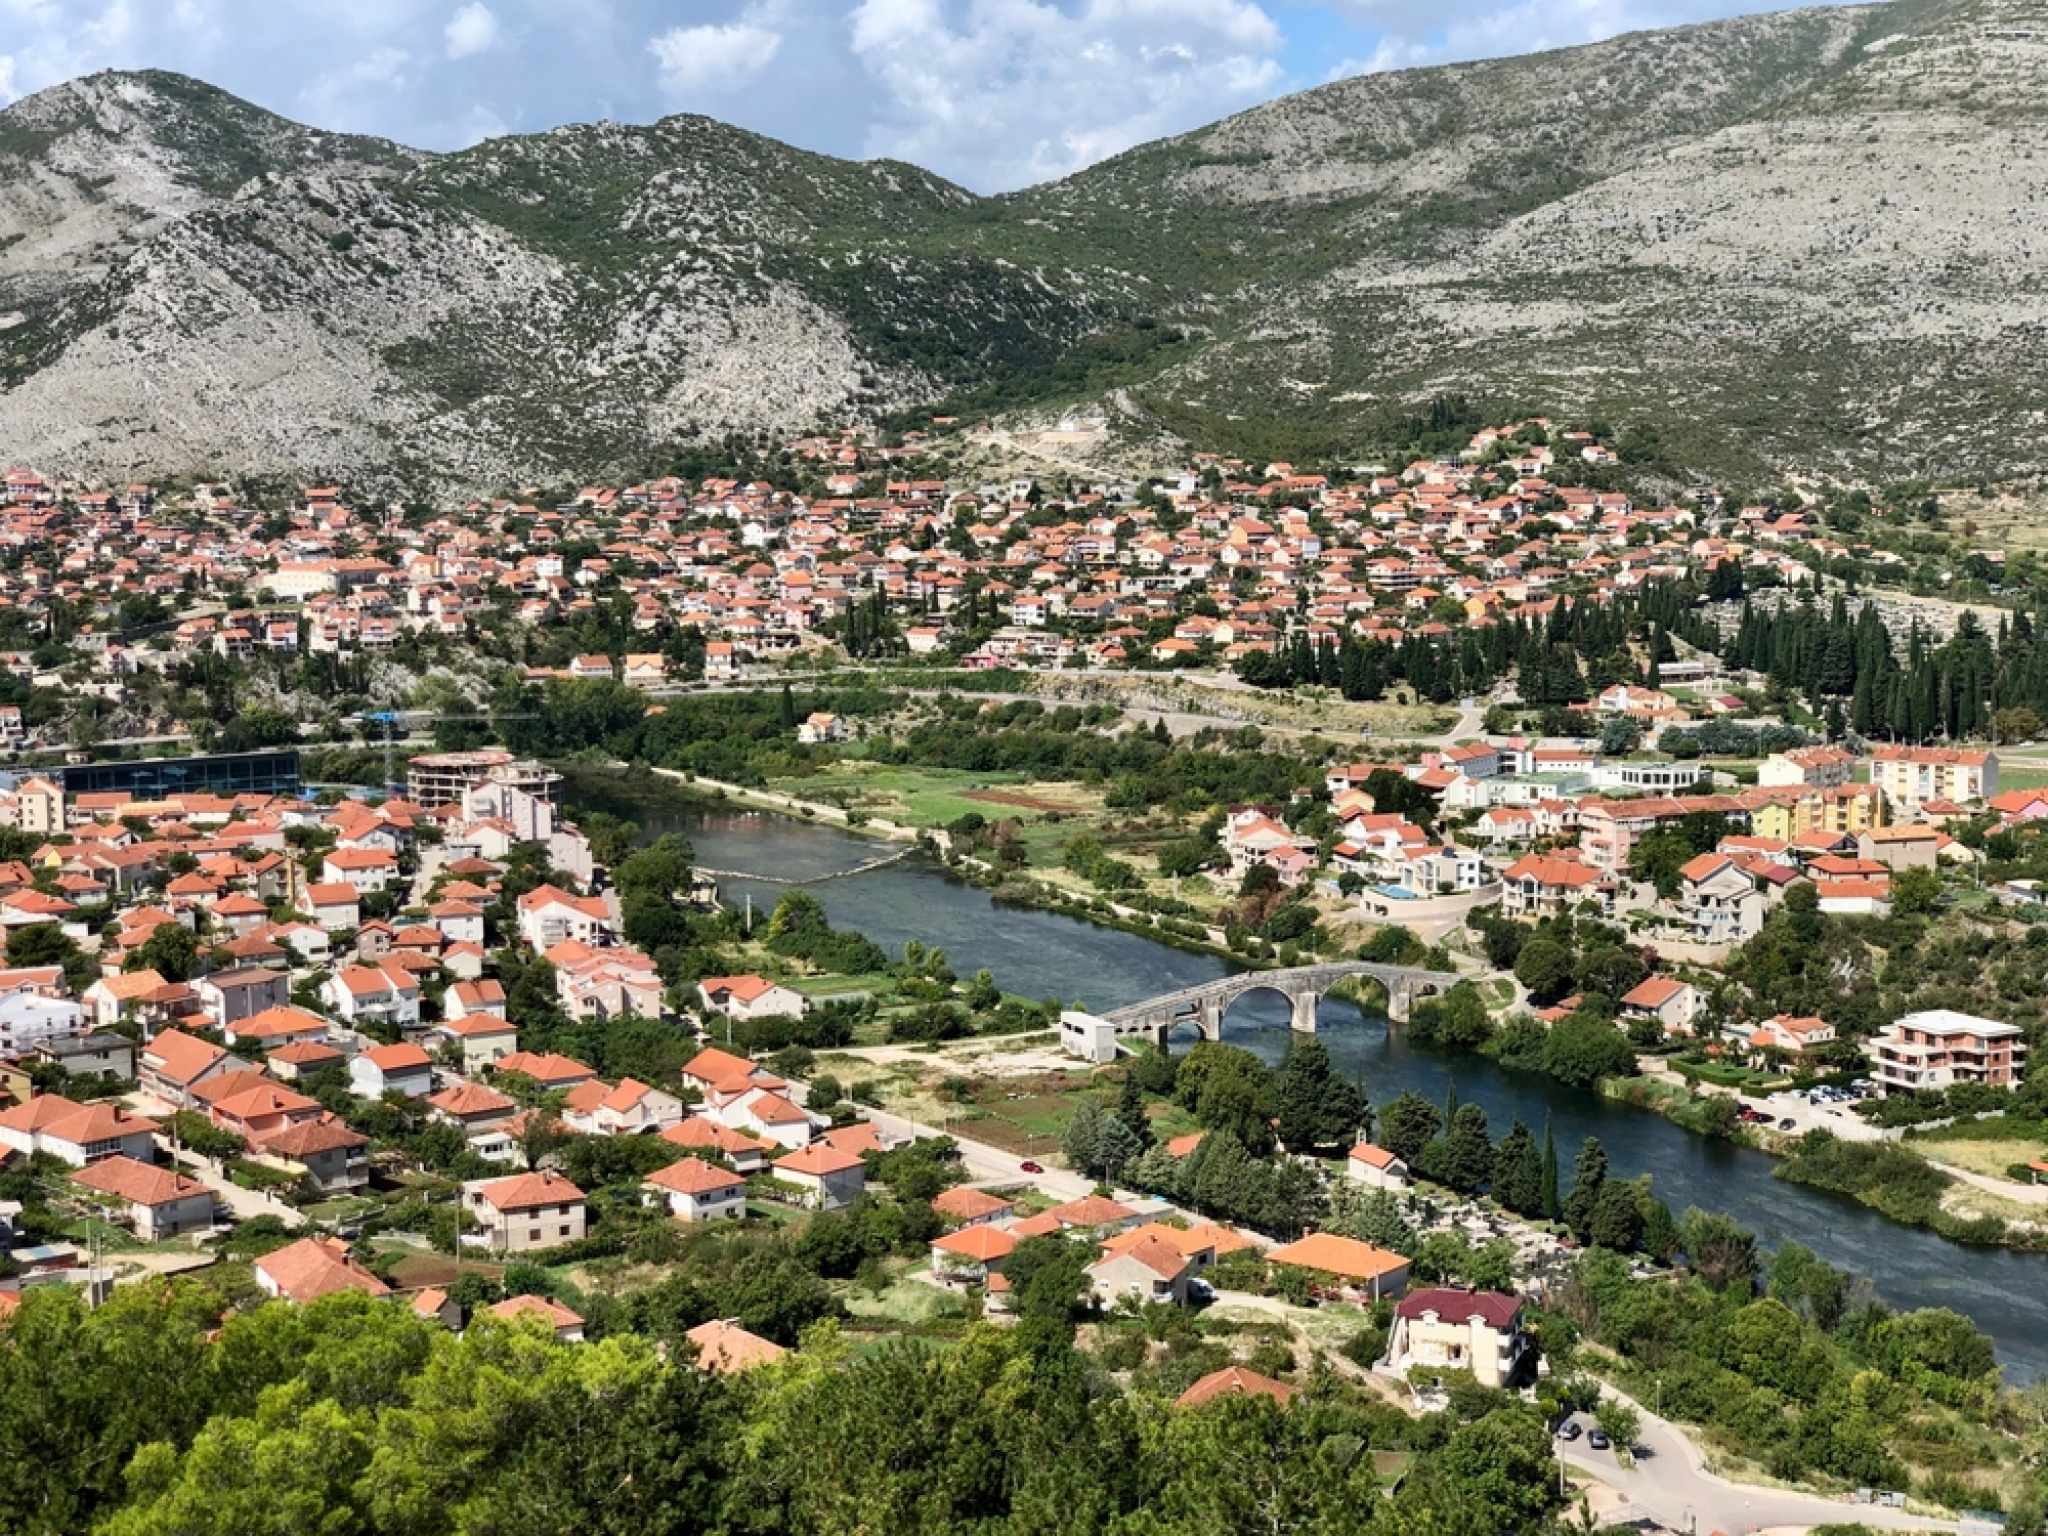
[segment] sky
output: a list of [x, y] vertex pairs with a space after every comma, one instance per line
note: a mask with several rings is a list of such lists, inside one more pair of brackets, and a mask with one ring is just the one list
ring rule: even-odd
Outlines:
[[674, 112], [700, 112], [822, 153], [910, 160], [980, 192], [1005, 191], [1068, 174], [1139, 143], [1191, 129], [1274, 97], [1360, 73], [1531, 51], [1772, 7], [1771, 0], [0, 0], [0, 105], [99, 68], [165, 68], [198, 77], [285, 116], [325, 129], [371, 133], [430, 150], [455, 150], [495, 136], [601, 119], [644, 123]]

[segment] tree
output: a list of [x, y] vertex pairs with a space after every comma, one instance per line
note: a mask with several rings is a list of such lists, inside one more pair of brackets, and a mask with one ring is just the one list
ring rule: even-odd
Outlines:
[[168, 982], [189, 982], [197, 967], [201, 941], [194, 931], [177, 922], [166, 922], [158, 925], [143, 944], [130, 954], [123, 966], [125, 971], [155, 970]]
[[1575, 1163], [1572, 1187], [1562, 1204], [1561, 1217], [1579, 1242], [1589, 1242], [1594, 1209], [1602, 1188], [1607, 1181], [1608, 1163], [1604, 1150], [1597, 1138], [1588, 1136]]
[[1436, 1105], [1412, 1090], [1400, 1095], [1385, 1106], [1379, 1114], [1381, 1145], [1412, 1167], [1416, 1165], [1424, 1149], [1438, 1133], [1444, 1123]]
[[1383, 1188], [1374, 1188], [1364, 1196], [1351, 1223], [1352, 1235], [1359, 1240], [1404, 1255], [1412, 1255], [1416, 1247], [1416, 1233], [1403, 1214], [1399, 1203], [1391, 1192]]
[[1533, 1001], [1547, 1005], [1562, 997], [1573, 983], [1574, 971], [1571, 953], [1563, 944], [1546, 937], [1536, 937], [1524, 943], [1514, 965], [1514, 975], [1529, 992]]
[[1896, 872], [1891, 881], [1891, 899], [1894, 912], [1902, 917], [1930, 913], [1935, 909], [1943, 887], [1941, 875], [1936, 869], [1928, 867], [1910, 867]]
[[1105, 1114], [1100, 1105], [1092, 1098], [1083, 1098], [1076, 1107], [1062, 1135], [1061, 1146], [1063, 1154], [1074, 1169], [1090, 1177], [1097, 1177], [1101, 1171], [1098, 1156]]
[[1487, 1117], [1483, 1107], [1475, 1103], [1459, 1105], [1446, 1131], [1435, 1171], [1442, 1181], [1454, 1189], [1468, 1193], [1475, 1191], [1486, 1183], [1492, 1172], [1493, 1152]]
[[1617, 1448], [1631, 1448], [1640, 1434], [1640, 1417], [1634, 1408], [1612, 1396], [1604, 1396], [1595, 1411], [1596, 1422]]
[[1611, 1180], [1603, 1184], [1593, 1206], [1588, 1225], [1588, 1242], [1618, 1252], [1632, 1252], [1639, 1246], [1644, 1225], [1636, 1186]]
[[1508, 1210], [1527, 1217], [1537, 1217], [1543, 1213], [1543, 1161], [1533, 1136], [1525, 1124], [1516, 1118], [1507, 1134], [1494, 1149], [1490, 1186], [1493, 1197]]
[[1680, 1222], [1680, 1243], [1693, 1271], [1715, 1290], [1726, 1290], [1739, 1283], [1747, 1284], [1757, 1271], [1756, 1238], [1730, 1216], [1688, 1208]]
[[1554, 1222], [1561, 1214], [1562, 1205], [1559, 1190], [1559, 1164], [1550, 1119], [1546, 1113], [1542, 1152], [1541, 1191], [1541, 1217]]
[[55, 965], [63, 968], [67, 984], [74, 995], [80, 994], [100, 978], [98, 957], [86, 954], [58, 923], [49, 922], [26, 925], [8, 931], [5, 952], [9, 968], [41, 967]]
[[1135, 1063], [1125, 1071], [1120, 1087], [1116, 1117], [1136, 1137], [1140, 1152], [1150, 1148], [1153, 1139], [1144, 1088]]
[[1583, 1011], [1575, 1013], [1552, 1027], [1543, 1045], [1543, 1068], [1559, 1080], [1582, 1088], [1594, 1087], [1602, 1078], [1632, 1076], [1635, 1070], [1635, 1052], [1628, 1039], [1608, 1021]]
[[1145, 1151], [1144, 1143], [1119, 1115], [1110, 1114], [1103, 1117], [1095, 1148], [1095, 1163], [1104, 1179], [1114, 1180], [1120, 1177], [1124, 1169]]
[[1333, 1070], [1324, 1042], [1313, 1037], [1295, 1038], [1278, 1077], [1275, 1095], [1279, 1140], [1291, 1150], [1304, 1151], [1352, 1142], [1368, 1118], [1363, 1092]]

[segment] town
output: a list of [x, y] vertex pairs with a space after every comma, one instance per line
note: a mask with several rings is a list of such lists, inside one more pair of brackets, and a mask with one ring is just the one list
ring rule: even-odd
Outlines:
[[[1512, 1461], [1511, 1491], [1468, 1496], [1475, 1530], [1551, 1516], [1555, 1480], [1604, 1523], [2029, 1530], [2040, 1521], [2038, 1388], [2001, 1378], [1986, 1318], [1862, 1296], [1796, 1232], [1762, 1249], [1741, 1208], [1673, 1208], [1598, 1141], [1345, 1077], [1325, 1049], [1325, 1006], [1366, 1010], [1422, 1048], [1604, 1095], [1913, 1230], [2031, 1264], [2048, 1242], [2048, 1072], [2032, 1070], [2048, 1019], [2048, 669], [2029, 557], [1924, 546], [1940, 506], [1692, 494], [1638, 506], [1604, 432], [1526, 418], [1411, 464], [1309, 472], [1207, 456], [1146, 481], [954, 483], [950, 431], [805, 436], [722, 473], [440, 506], [366, 506], [333, 485], [269, 502], [214, 484], [87, 488], [12, 469], [0, 522], [0, 752], [2, 1330], [132, 1328], [167, 1283], [203, 1288], [164, 1350], [226, 1349], [272, 1307], [350, 1327], [373, 1305], [426, 1348], [649, 1349], [756, 1409], [764, 1380], [824, 1397], [832, 1368], [895, 1341], [1029, 1353], [1050, 1326], [1138, 1399], [1191, 1414], [1228, 1399], [1277, 1447], [1312, 1407], [1368, 1455], [1331, 1472], [1330, 1499], [1391, 1498], [1439, 1454]], [[721, 870], [684, 835], [633, 822], [629, 794], [765, 812], [873, 844], [830, 879], [915, 861], [1030, 906], [1229, 963], [1217, 978], [1151, 996], [1086, 973], [1036, 999], [968, 954], [912, 939], [899, 960], [825, 911], [817, 875]], [[82, 1528], [120, 1506], [122, 1466], [38, 1474]], [[1235, 1000], [1260, 988], [1290, 1004], [1280, 1061], [1244, 1049]], [[122, 1515], [166, 1522], [204, 1474], [186, 1464]], [[147, 1423], [122, 1445], [139, 1467], [162, 1437]]]

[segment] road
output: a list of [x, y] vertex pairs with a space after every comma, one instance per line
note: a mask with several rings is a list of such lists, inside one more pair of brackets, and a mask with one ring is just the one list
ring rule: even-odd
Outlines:
[[1637, 1508], [1675, 1532], [1736, 1536], [1767, 1529], [1853, 1522], [1888, 1530], [1953, 1532], [1957, 1524], [1899, 1510], [1777, 1489], [1731, 1483], [1705, 1470], [1699, 1448], [1676, 1427], [1609, 1388], [1606, 1393], [1637, 1408], [1641, 1422], [1634, 1467], [1622, 1468], [1612, 1451], [1594, 1451], [1584, 1440], [1557, 1443], [1564, 1463], [1598, 1477]]
[[1022, 1159], [1016, 1153], [965, 1138], [946, 1128], [924, 1124], [878, 1110], [866, 1110], [865, 1115], [885, 1136], [909, 1138], [951, 1136], [961, 1151], [963, 1161], [974, 1183], [1029, 1183], [1060, 1201], [1076, 1199], [1093, 1192], [1094, 1183], [1081, 1175], [1047, 1165], [1040, 1174], [1024, 1174], [1021, 1170]]
[[[221, 1202], [229, 1206], [238, 1221], [266, 1215], [275, 1216], [288, 1228], [298, 1228], [306, 1222], [305, 1216], [295, 1208], [263, 1192], [242, 1188], [222, 1173], [218, 1165], [186, 1149], [182, 1155], [181, 1169], [215, 1192]], [[168, 1138], [158, 1138], [158, 1149], [169, 1154]]]

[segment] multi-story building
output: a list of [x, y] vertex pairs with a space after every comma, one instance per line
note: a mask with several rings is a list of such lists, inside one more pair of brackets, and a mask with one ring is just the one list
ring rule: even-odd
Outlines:
[[585, 1196], [577, 1185], [550, 1171], [493, 1180], [473, 1181], [464, 1185], [465, 1200], [489, 1249], [497, 1253], [518, 1253], [553, 1247], [582, 1238], [585, 1230]]
[[1879, 746], [1872, 753], [1871, 780], [1893, 805], [1916, 806], [1931, 799], [1967, 803], [1988, 799], [1998, 793], [1999, 760], [1993, 751], [1909, 746]]
[[1906, 1014], [1865, 1047], [1873, 1063], [1873, 1077], [1885, 1094], [1945, 1088], [1962, 1081], [2009, 1088], [2018, 1084], [2025, 1055], [2024, 1031], [2019, 1027], [1943, 1008]]
[[473, 784], [487, 782], [513, 787], [552, 803], [557, 797], [562, 776], [540, 763], [515, 759], [508, 751], [480, 750], [433, 754], [412, 758], [408, 766], [407, 798], [414, 803], [430, 807], [460, 802], [466, 789]]
[[1410, 1293], [1396, 1304], [1394, 1326], [1389, 1338], [1386, 1367], [1396, 1373], [1468, 1370], [1482, 1387], [1500, 1389], [1512, 1386], [1533, 1353], [1531, 1340], [1521, 1329], [1523, 1306], [1515, 1296], [1450, 1287], [1432, 1287]]
[[1819, 746], [1772, 754], [1759, 768], [1757, 779], [1758, 786], [1826, 789], [1851, 783], [1856, 758], [1853, 754], [1834, 746]]

